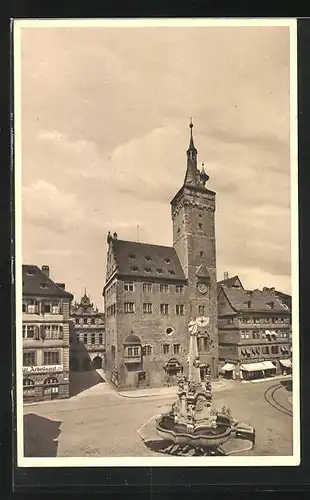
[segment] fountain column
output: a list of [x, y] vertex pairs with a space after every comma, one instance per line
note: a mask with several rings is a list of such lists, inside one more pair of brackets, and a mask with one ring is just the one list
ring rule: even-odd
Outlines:
[[189, 343], [189, 352], [188, 361], [189, 365], [188, 378], [189, 381], [199, 384], [201, 383], [199, 364], [199, 360], [197, 340], [198, 327], [196, 322], [192, 321], [189, 325], [190, 338]]

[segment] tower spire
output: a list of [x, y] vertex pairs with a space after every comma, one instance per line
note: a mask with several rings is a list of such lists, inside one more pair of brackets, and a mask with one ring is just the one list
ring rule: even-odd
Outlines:
[[189, 126], [190, 130], [190, 138], [189, 147], [186, 153], [187, 153], [187, 169], [185, 177], [184, 184], [189, 185], [195, 185], [197, 181], [197, 172], [198, 174], [197, 167], [197, 149], [195, 148], [193, 136], [193, 122], [191, 117]]
[[187, 152], [188, 157], [190, 152], [194, 153], [194, 155], [197, 155], [197, 150], [194, 145], [193, 134], [193, 126], [192, 116], [190, 119], [190, 125], [189, 123], [190, 131], [190, 140], [189, 147], [187, 151]]

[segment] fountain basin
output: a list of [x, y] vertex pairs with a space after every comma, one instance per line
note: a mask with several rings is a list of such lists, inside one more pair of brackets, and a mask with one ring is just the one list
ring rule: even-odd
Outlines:
[[175, 423], [173, 419], [170, 415], [164, 415], [158, 419], [156, 423], [156, 429], [159, 436], [166, 440], [171, 441], [175, 444], [187, 444], [195, 448], [197, 447], [212, 448], [220, 446], [236, 435], [236, 424], [228, 423], [230, 424], [219, 422], [214, 429], [202, 424], [194, 428], [192, 432], [188, 432], [186, 425]]
[[202, 447], [203, 448], [217, 448], [234, 438], [248, 440], [255, 444], [255, 432], [253, 428], [247, 424], [239, 423], [229, 418], [225, 415], [217, 414], [216, 427], [212, 428], [202, 424], [195, 426], [193, 430], [189, 432], [185, 424], [175, 422], [172, 414], [164, 414], [156, 420], [156, 430], [158, 435], [166, 441], [170, 441], [175, 444], [179, 444], [188, 445], [194, 448]]

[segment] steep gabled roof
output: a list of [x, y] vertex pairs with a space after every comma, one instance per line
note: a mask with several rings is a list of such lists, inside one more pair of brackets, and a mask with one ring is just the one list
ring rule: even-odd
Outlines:
[[22, 265], [23, 289], [23, 296], [34, 295], [48, 297], [66, 298], [70, 300], [73, 300], [73, 295], [66, 291], [61, 288], [44, 274], [38, 266], [34, 265]]
[[210, 279], [210, 275], [207, 268], [205, 264], [201, 264], [195, 273], [198, 278], [205, 278]]
[[[251, 312], [287, 312], [286, 308], [277, 298], [274, 293], [267, 291], [254, 290], [254, 291], [242, 289], [243, 288], [234, 288], [222, 287], [222, 291], [226, 296], [229, 302], [235, 311], [240, 312], [246, 311], [250, 313]], [[250, 301], [250, 307], [247, 306]]]
[[163, 279], [171, 281], [180, 280], [185, 281], [186, 279], [178, 257], [174, 248], [165, 246], [114, 239], [112, 243], [116, 262], [118, 276], [123, 276], [142, 277], [146, 279]]
[[240, 285], [243, 290], [243, 286], [241, 281], [238, 275], [222, 280], [217, 283], [218, 287], [218, 290], [221, 286], [225, 286], [229, 288], [236, 286], [236, 283], [240, 284]]

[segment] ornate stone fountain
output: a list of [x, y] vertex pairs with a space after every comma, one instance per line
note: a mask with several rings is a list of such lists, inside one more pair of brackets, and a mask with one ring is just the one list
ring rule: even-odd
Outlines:
[[[198, 352], [197, 338], [200, 328], [205, 328], [208, 323], [208, 318], [201, 317], [193, 320], [188, 325], [189, 333], [188, 377], [180, 376], [178, 383], [177, 400], [169, 411], [156, 418], [156, 431], [159, 437], [169, 444], [164, 451], [169, 452], [178, 448], [182, 455], [182, 447], [191, 450], [196, 454], [212, 455], [217, 454], [223, 455], [227, 454], [222, 446], [232, 440], [241, 439], [249, 440], [250, 446], [246, 449], [251, 449], [255, 442], [255, 430], [249, 425], [238, 422], [233, 418], [229, 409], [224, 406], [221, 411], [212, 408], [211, 370], [207, 371], [206, 381], [202, 382], [200, 375], [200, 362]], [[195, 452], [200, 450], [200, 454]]]

